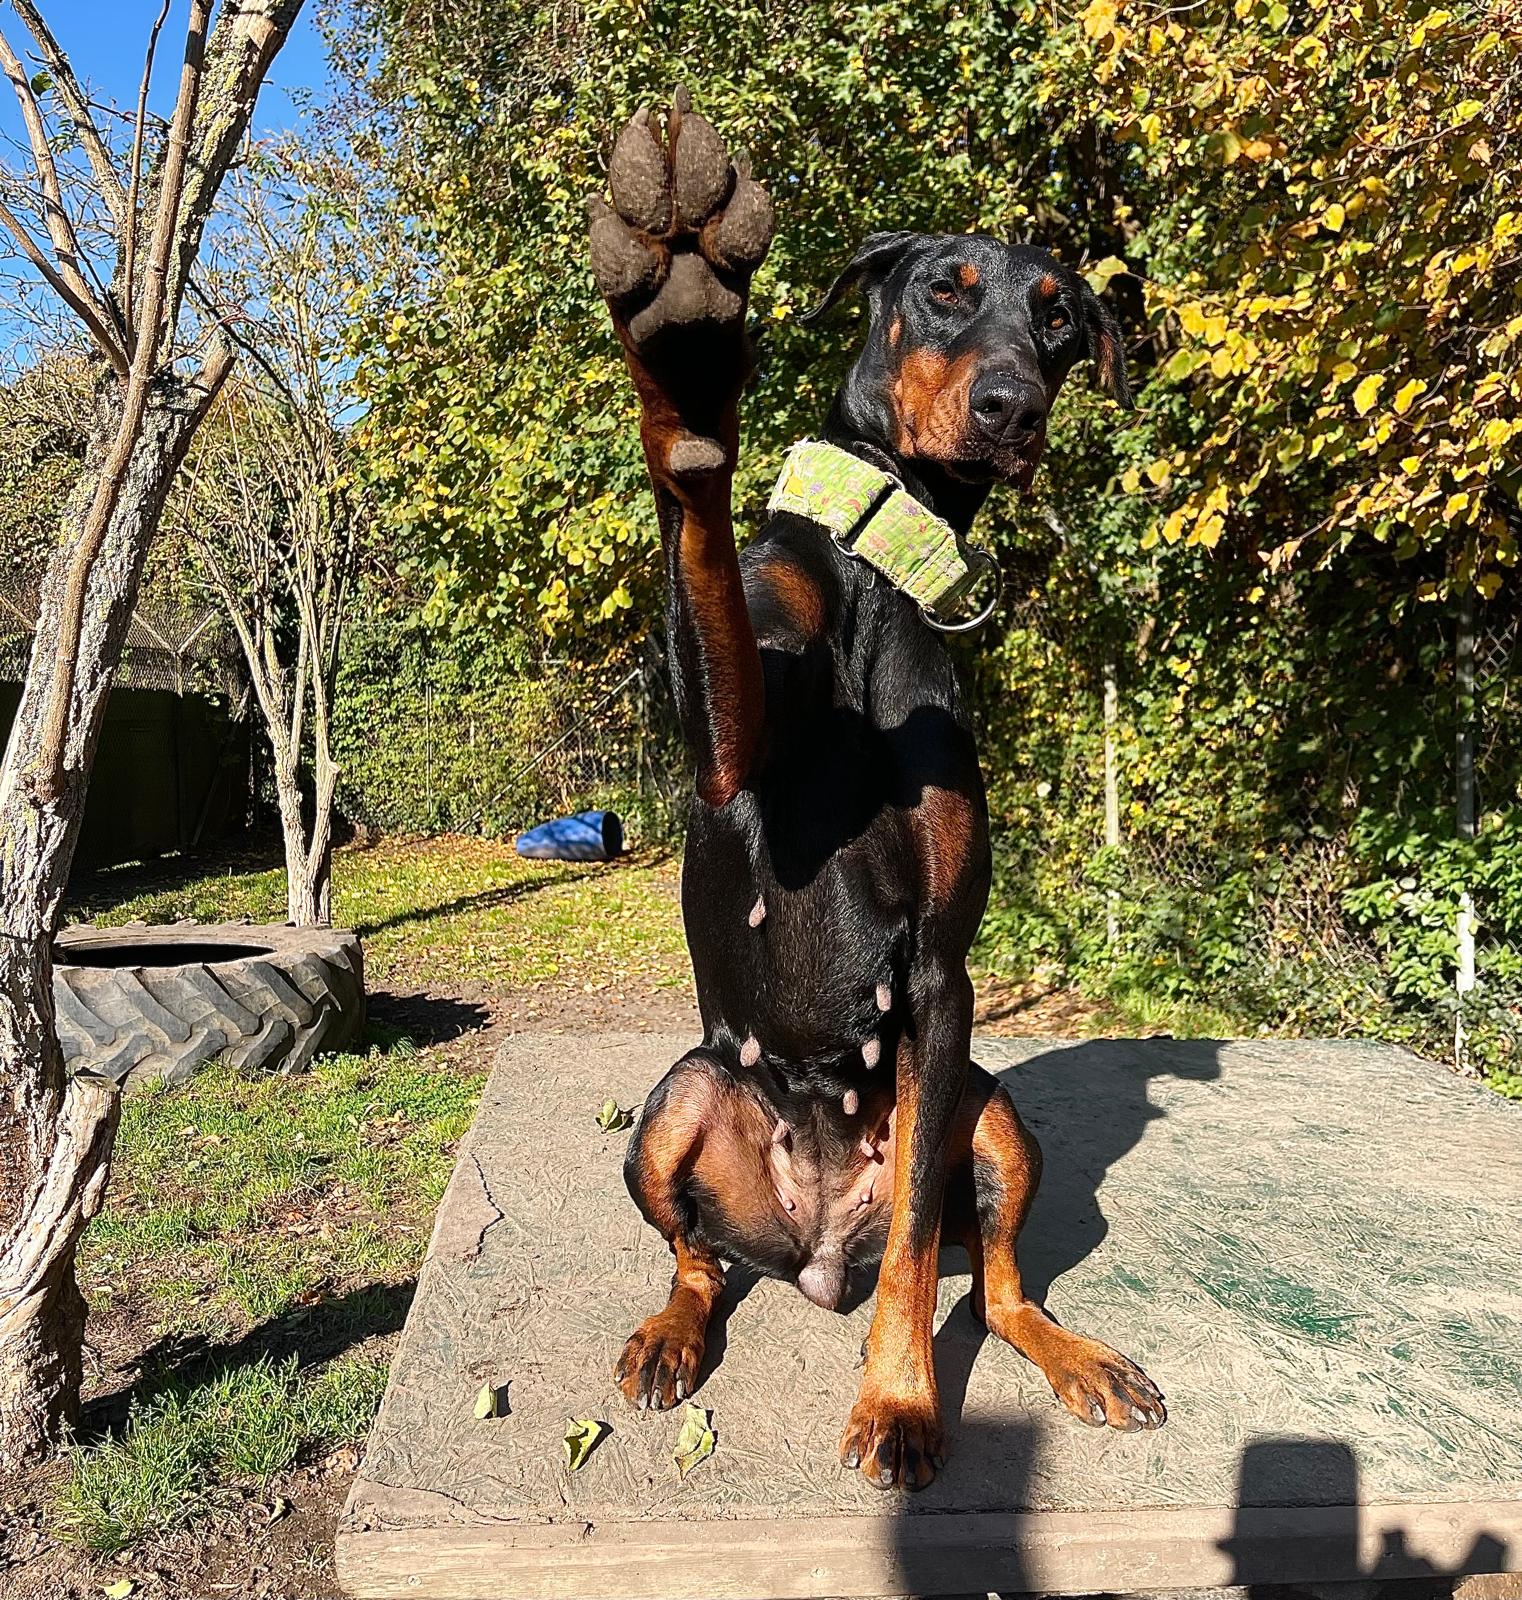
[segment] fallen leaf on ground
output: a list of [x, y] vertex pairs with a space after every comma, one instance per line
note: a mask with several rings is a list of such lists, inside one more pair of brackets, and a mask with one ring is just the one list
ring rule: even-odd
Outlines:
[[711, 1411], [689, 1401], [685, 1409], [683, 1423], [677, 1439], [673, 1458], [680, 1478], [684, 1479], [693, 1468], [713, 1453], [716, 1437], [711, 1426]]
[[135, 1586], [134, 1581], [126, 1577], [116, 1582], [103, 1587], [103, 1592], [110, 1600], [125, 1600], [134, 1592]]
[[600, 1419], [568, 1419], [564, 1445], [567, 1470], [573, 1472], [579, 1471], [605, 1434], [611, 1431], [610, 1425]]
[[604, 1132], [621, 1131], [632, 1127], [634, 1119], [632, 1111], [620, 1108], [614, 1099], [610, 1098], [604, 1102], [597, 1115], [597, 1123]]
[[488, 1383], [482, 1387], [475, 1401], [474, 1412], [476, 1419], [481, 1420], [503, 1417], [510, 1414], [507, 1383], [497, 1384]]

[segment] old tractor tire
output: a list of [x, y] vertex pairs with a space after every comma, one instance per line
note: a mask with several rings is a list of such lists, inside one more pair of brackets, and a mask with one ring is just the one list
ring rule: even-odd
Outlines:
[[237, 1071], [291, 1073], [304, 1069], [318, 1052], [352, 1045], [364, 1027], [365, 1001], [362, 948], [358, 936], [350, 930], [231, 924], [182, 923], [168, 926], [71, 927], [55, 943], [54, 993], [58, 1035], [70, 1070], [90, 1069], [130, 1089], [152, 1081], [179, 1083], [213, 1061]]

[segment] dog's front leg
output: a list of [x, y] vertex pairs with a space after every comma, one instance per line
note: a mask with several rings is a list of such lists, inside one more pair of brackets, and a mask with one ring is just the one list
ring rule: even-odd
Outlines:
[[696, 791], [707, 804], [723, 807], [746, 784], [759, 742], [764, 708], [760, 659], [747, 607], [733, 534], [731, 494], [738, 439], [738, 397], [750, 367], [744, 322], [750, 278], [767, 251], [773, 227], [772, 205], [760, 186], [732, 162], [713, 128], [680, 95], [664, 125], [643, 109], [617, 136], [608, 170], [613, 207], [596, 198], [590, 216], [591, 264], [622, 343], [641, 406], [641, 437], [656, 501], [666, 561], [673, 686], [683, 731], [696, 759]]
[[879, 1276], [876, 1310], [866, 1343], [866, 1364], [860, 1391], [841, 1441], [842, 1464], [860, 1468], [874, 1486], [921, 1488], [930, 1482], [945, 1453], [933, 1359], [933, 1333], [942, 1209], [950, 1135], [964, 1091], [969, 1065], [973, 991], [964, 966], [921, 957], [910, 974], [911, 1028], [900, 1045], [896, 1065], [898, 1159], [895, 1164], [891, 1222]]

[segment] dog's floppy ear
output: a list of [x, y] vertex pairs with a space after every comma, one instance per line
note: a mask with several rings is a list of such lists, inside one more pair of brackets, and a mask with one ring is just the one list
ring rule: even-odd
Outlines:
[[830, 286], [821, 302], [800, 318], [802, 322], [811, 323], [821, 319], [854, 286], [861, 283], [869, 296], [918, 236], [911, 231], [873, 233], [867, 236], [852, 259]]
[[1085, 320], [1088, 353], [1096, 363], [1098, 384], [1127, 411], [1134, 408], [1125, 367], [1124, 347], [1118, 322], [1099, 297], [1088, 285], [1084, 284], [1081, 291]]

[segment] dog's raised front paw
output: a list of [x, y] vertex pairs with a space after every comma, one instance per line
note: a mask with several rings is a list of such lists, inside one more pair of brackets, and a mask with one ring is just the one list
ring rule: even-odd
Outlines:
[[612, 206], [597, 197], [589, 202], [591, 263], [598, 285], [631, 349], [640, 354], [697, 324], [739, 327], [749, 279], [766, 255], [775, 225], [772, 204], [764, 189], [750, 177], [746, 162], [733, 163], [721, 139], [709, 122], [691, 110], [687, 92], [679, 90], [664, 125], [643, 106], [617, 136], [608, 168]]

